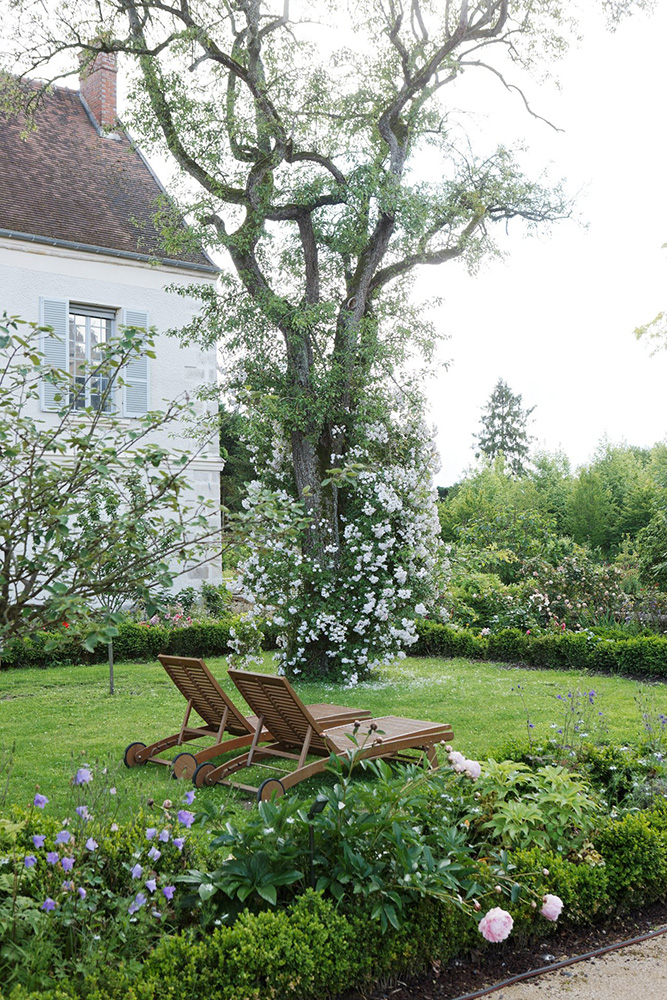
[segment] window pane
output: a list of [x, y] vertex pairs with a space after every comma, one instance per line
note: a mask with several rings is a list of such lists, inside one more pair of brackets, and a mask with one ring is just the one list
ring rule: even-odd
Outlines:
[[87, 406], [109, 412], [112, 407], [111, 393], [107, 393], [109, 385], [109, 378], [100, 373], [91, 378], [88, 364], [96, 365], [103, 361], [102, 345], [110, 340], [113, 332], [113, 320], [109, 317], [89, 315], [82, 308], [80, 312], [76, 307], [70, 314], [69, 334], [70, 344], [70, 354], [69, 369], [73, 385], [76, 389], [71, 394], [72, 405], [77, 409], [83, 409]]
[[70, 342], [69, 347], [69, 369], [73, 385], [79, 388], [71, 393], [71, 404], [77, 409], [84, 409], [86, 405], [85, 392], [86, 333], [86, 317], [75, 314], [70, 314], [69, 331]]

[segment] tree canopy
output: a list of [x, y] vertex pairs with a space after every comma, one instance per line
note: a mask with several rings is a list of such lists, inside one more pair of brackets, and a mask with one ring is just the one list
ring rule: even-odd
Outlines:
[[[189, 418], [191, 408], [183, 399], [174, 401], [166, 411], [152, 411], [130, 423], [102, 407], [81, 409], [77, 404], [87, 385], [105, 383], [106, 398], [122, 383], [124, 366], [152, 344], [146, 332], [128, 328], [101, 348], [97, 359], [80, 367], [76, 393], [72, 392], [69, 373], [50, 368], [36, 345], [42, 330], [15, 317], [0, 316], [0, 658], [5, 642], [48, 627], [89, 619], [104, 607], [109, 613], [88, 635], [87, 646], [113, 637], [120, 607], [124, 601], [142, 599], [150, 609], [178, 573], [207, 561], [221, 552], [218, 512], [204, 499], [188, 492], [188, 471], [194, 456], [157, 445], [154, 432]], [[33, 413], [43, 379], [53, 384], [58, 409], [49, 423]]]

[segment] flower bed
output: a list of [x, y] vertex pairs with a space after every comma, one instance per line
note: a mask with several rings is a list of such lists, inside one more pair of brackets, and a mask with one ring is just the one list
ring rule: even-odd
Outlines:
[[597, 789], [555, 760], [477, 762], [451, 751], [449, 766], [431, 773], [416, 765], [393, 770], [381, 762], [366, 764], [372, 781], [356, 781], [354, 753], [346, 764], [332, 764], [335, 779], [310, 802], [290, 797], [263, 803], [239, 824], [229, 822], [224, 800], [195, 801], [195, 792], [178, 788], [178, 799], [122, 825], [113, 820], [115, 796], [108, 777], [83, 764], [72, 778], [69, 814], [59, 820], [50, 813], [48, 797], [38, 791], [29, 810], [15, 810], [0, 825], [3, 858], [0, 867], [0, 996], [5, 1000], [207, 1000], [211, 995], [221, 1000], [313, 1000], [368, 986], [379, 979], [422, 971], [428, 964], [518, 935], [521, 939], [552, 934], [557, 921], [581, 927], [616, 912], [663, 898], [667, 892], [667, 805], [659, 796], [650, 810], [610, 813], [605, 786]]

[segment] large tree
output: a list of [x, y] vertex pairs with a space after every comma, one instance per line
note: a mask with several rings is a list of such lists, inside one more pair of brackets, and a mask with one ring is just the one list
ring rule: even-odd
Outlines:
[[[385, 387], [395, 381], [411, 414], [419, 394], [400, 369], [431, 333], [407, 302], [414, 269], [463, 258], [473, 265], [493, 247], [492, 230], [517, 218], [532, 227], [569, 214], [562, 191], [525, 178], [507, 147], [477, 156], [462, 135], [455, 111], [458, 93], [449, 102], [445, 94], [474, 73], [486, 74], [527, 102], [511, 74], [533, 61], [547, 61], [562, 51], [573, 24], [555, 0], [365, 0], [306, 2], [243, 0], [78, 0], [52, 5], [14, 0], [19, 17], [10, 69], [55, 81], [72, 72], [82, 51], [91, 62], [99, 51], [119, 53], [136, 72], [127, 115], [141, 142], [170, 157], [182, 175], [181, 204], [210, 248], [224, 253], [228, 267], [219, 293], [204, 290], [205, 319], [185, 335], [221, 339], [237, 365], [229, 379], [247, 394], [250, 412], [263, 420], [257, 455], [270, 434], [269, 460], [282, 461], [281, 487], [304, 515], [301, 550], [316, 568], [326, 562], [342, 601], [347, 599], [349, 524], [357, 510], [372, 507], [359, 478], [368, 451], [367, 429], [390, 420], [398, 401]], [[332, 673], [341, 649], [313, 624], [302, 641], [288, 634], [287, 644], [302, 651], [287, 659], [317, 673]], [[299, 581], [305, 608], [321, 601], [322, 580]], [[390, 613], [414, 618], [414, 594], [405, 586]], [[616, 15], [643, 2], [603, 0], [602, 6]], [[388, 591], [386, 578], [372, 585]], [[384, 597], [373, 598], [385, 614]]]

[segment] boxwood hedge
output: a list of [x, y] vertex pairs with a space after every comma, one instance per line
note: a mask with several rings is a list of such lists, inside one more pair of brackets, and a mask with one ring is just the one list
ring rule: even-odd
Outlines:
[[438, 657], [463, 657], [524, 664], [556, 669], [581, 669], [625, 675], [667, 679], [667, 636], [647, 636], [613, 639], [595, 635], [589, 631], [574, 633], [534, 634], [517, 629], [508, 628], [486, 636], [431, 621], [418, 621], [418, 642], [409, 649], [412, 655]]

